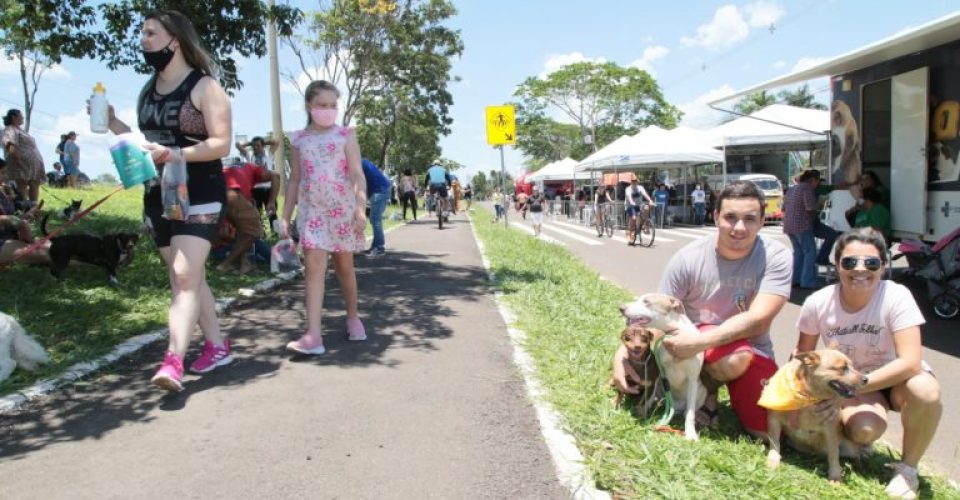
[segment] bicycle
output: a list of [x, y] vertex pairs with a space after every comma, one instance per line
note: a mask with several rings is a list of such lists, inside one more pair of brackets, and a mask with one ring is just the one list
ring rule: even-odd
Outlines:
[[655, 238], [655, 226], [652, 221], [650, 215], [650, 204], [644, 204], [641, 208], [640, 212], [637, 216], [635, 222], [631, 221], [635, 226], [630, 243], [634, 245], [638, 244], [644, 247], [651, 247]]
[[614, 222], [610, 204], [603, 204], [599, 213], [598, 211], [599, 219], [599, 223], [595, 223], [595, 227], [597, 231], [598, 237], [603, 237], [604, 233], [606, 233], [608, 237], [612, 238], [614, 231]]
[[443, 230], [443, 222], [449, 222], [449, 218], [444, 212], [445, 205], [448, 203], [448, 199], [437, 195], [434, 203], [438, 221], [438, 229]]

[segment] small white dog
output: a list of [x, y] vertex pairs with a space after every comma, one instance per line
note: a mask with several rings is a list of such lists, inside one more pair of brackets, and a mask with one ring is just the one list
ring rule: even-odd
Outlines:
[[[663, 372], [669, 382], [671, 394], [678, 396], [674, 398], [675, 409], [685, 414], [684, 433], [687, 440], [698, 440], [698, 434], [695, 427], [695, 413], [705, 402], [707, 391], [700, 378], [701, 371], [704, 361], [704, 356], [702, 352], [697, 355], [681, 361], [675, 359], [661, 344], [658, 348], [657, 352], [663, 365]], [[678, 299], [664, 294], [649, 293], [641, 296], [634, 303], [620, 305], [621, 313], [625, 316], [628, 324], [660, 329], [667, 333], [686, 333], [699, 334], [699, 331], [686, 315], [682, 302]]]
[[50, 362], [49, 357], [45, 350], [34, 338], [27, 334], [21, 326], [13, 317], [0, 312], [0, 382], [6, 380], [18, 365], [23, 368], [31, 371], [36, 370], [39, 364]]

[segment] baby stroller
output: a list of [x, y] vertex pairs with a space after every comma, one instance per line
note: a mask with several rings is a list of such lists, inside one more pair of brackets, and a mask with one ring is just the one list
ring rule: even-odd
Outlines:
[[893, 261], [905, 256], [909, 269], [904, 273], [903, 278], [915, 278], [923, 281], [927, 288], [927, 297], [931, 302], [935, 313], [939, 318], [950, 319], [960, 316], [960, 228], [958, 228], [942, 238], [931, 247], [925, 243], [917, 240], [905, 240], [901, 242], [898, 255], [893, 256]]

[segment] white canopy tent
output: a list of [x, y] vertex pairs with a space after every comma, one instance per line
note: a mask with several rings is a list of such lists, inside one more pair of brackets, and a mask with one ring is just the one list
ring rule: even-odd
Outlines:
[[782, 151], [795, 150], [810, 150], [826, 147], [830, 124], [830, 115], [828, 111], [811, 109], [779, 104], [774, 104], [755, 112], [748, 116], [739, 118], [711, 129], [708, 133], [717, 139], [716, 147], [750, 148], [757, 150]]
[[568, 157], [561, 160], [546, 165], [539, 170], [528, 176], [527, 180], [531, 182], [560, 181], [580, 180], [589, 178], [589, 174], [584, 172], [578, 173], [575, 172], [575, 167], [579, 162]]
[[611, 170], [626, 170], [680, 167], [723, 162], [723, 153], [715, 148], [716, 141], [709, 133], [682, 126], [672, 130], [665, 130], [658, 127], [649, 127], [624, 142], [613, 151], [601, 156], [600, 153], [605, 152], [607, 147], [594, 154], [599, 157], [593, 160], [586, 159], [577, 166], [577, 172], [585, 172]]

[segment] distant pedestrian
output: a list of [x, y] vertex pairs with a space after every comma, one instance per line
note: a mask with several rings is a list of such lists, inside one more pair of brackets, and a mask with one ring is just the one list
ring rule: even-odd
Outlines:
[[401, 178], [400, 183], [403, 220], [407, 221], [407, 212], [408, 206], [412, 208], [413, 221], [417, 221], [417, 183], [416, 179], [413, 175], [411, 169], [405, 169]]
[[815, 170], [808, 170], [799, 177], [797, 183], [788, 190], [784, 202], [784, 212], [783, 231], [789, 238], [793, 247], [793, 285], [808, 289], [816, 288], [817, 271], [816, 267], [817, 251], [814, 232], [814, 224], [818, 208], [815, 191], [820, 181], [820, 173]]
[[372, 227], [373, 239], [371, 246], [364, 254], [369, 257], [377, 257], [385, 255], [385, 237], [383, 229], [383, 215], [390, 195], [391, 183], [389, 178], [371, 161], [363, 159], [361, 163], [366, 185], [366, 192], [370, 208], [369, 219]]
[[527, 200], [535, 237], [539, 237], [541, 233], [542, 228], [545, 197], [540, 192], [538, 187], [534, 184], [531, 194]]
[[653, 197], [655, 201], [655, 216], [657, 225], [662, 228], [664, 224], [664, 220], [669, 199], [669, 192], [666, 188], [665, 184], [660, 183], [654, 192]]
[[346, 329], [349, 340], [357, 341], [366, 340], [365, 329], [359, 317], [357, 281], [354, 266], [354, 253], [363, 250], [365, 245], [364, 230], [365, 226], [366, 186], [356, 134], [353, 129], [336, 124], [339, 91], [332, 83], [320, 80], [309, 83], [305, 92], [305, 105], [308, 116], [307, 127], [291, 135], [291, 172], [280, 228], [281, 238], [289, 238], [289, 227], [294, 209], [299, 205], [297, 224], [305, 259], [307, 330], [299, 340], [287, 344], [287, 349], [298, 353], [319, 355], [326, 352], [320, 332], [328, 255], [332, 254], [336, 273], [344, 298], [347, 316]]
[[499, 187], [496, 187], [492, 195], [492, 200], [494, 204], [495, 212], [495, 218], [494, 222], [500, 221], [500, 218], [504, 216], [504, 196], [501, 192]]
[[42, 157], [36, 145], [35, 139], [22, 129], [24, 118], [22, 112], [17, 109], [9, 109], [3, 119], [4, 128], [1, 141], [5, 155], [6, 169], [6, 178], [13, 182], [19, 192], [27, 197], [31, 206], [36, 205], [39, 194], [39, 186], [46, 181]]
[[463, 197], [466, 202], [466, 206], [465, 210], [469, 211], [471, 207], [472, 203], [473, 190], [470, 184], [467, 184], [463, 191]]
[[[275, 169], [273, 158], [279, 145], [277, 141], [267, 140], [259, 136], [255, 136], [248, 143], [237, 142], [236, 147], [246, 161], [262, 168], [269, 172], [280, 173]], [[270, 182], [258, 182], [253, 188], [252, 193], [255, 207], [261, 219], [266, 208], [268, 222], [272, 229], [273, 223], [277, 218], [275, 211], [267, 210], [267, 204], [270, 196], [271, 188]]]
[[75, 188], [77, 184], [77, 180], [80, 173], [79, 165], [80, 163], [80, 151], [76, 142], [77, 134], [72, 131], [67, 134], [63, 149], [63, 166], [66, 179], [67, 187], [71, 188]]
[[701, 185], [697, 184], [691, 195], [696, 216], [695, 225], [704, 226], [706, 205], [706, 194]]

